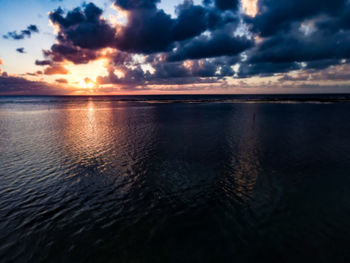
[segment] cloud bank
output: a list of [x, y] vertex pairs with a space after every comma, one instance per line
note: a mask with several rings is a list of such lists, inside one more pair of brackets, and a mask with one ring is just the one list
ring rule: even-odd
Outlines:
[[51, 95], [68, 94], [72, 91], [68, 87], [66, 88], [59, 86], [47, 83], [43, 81], [33, 81], [17, 76], [10, 76], [6, 73], [2, 73], [0, 76], [0, 95], [46, 95], [48, 94]]
[[[154, 87], [158, 85], [227, 85], [229, 79], [245, 79], [255, 77], [278, 77], [279, 83], [293, 81], [314, 81], [316, 86], [319, 79], [301, 77], [337, 67], [341, 72], [337, 74], [333, 70], [328, 70], [327, 80], [346, 81], [342, 73], [347, 67], [350, 57], [350, 2], [346, 0], [278, 0], [203, 0], [201, 4], [195, 4], [190, 0], [185, 0], [176, 6], [174, 17], [158, 7], [160, 0], [115, 0], [113, 4], [117, 13], [125, 15], [125, 22], [112, 22], [103, 16], [103, 10], [91, 2], [71, 10], [55, 9], [49, 13], [49, 18], [56, 31], [56, 43], [47, 50], [43, 50], [44, 57], [35, 61], [36, 65], [44, 66], [43, 74], [52, 75], [70, 73], [64, 66], [66, 63], [85, 64], [102, 58], [108, 60], [107, 74], [96, 78], [97, 85], [116, 85], [124, 89], [132, 90], [136, 87]], [[19, 33], [10, 31], [5, 38], [21, 39], [39, 30], [32, 25]]]

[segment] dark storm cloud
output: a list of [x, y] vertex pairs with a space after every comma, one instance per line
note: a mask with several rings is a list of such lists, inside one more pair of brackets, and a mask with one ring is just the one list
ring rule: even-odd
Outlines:
[[237, 26], [239, 20], [237, 16], [230, 12], [226, 13], [223, 13], [213, 8], [207, 8], [198, 5], [194, 5], [192, 1], [184, 1], [184, 3], [179, 5], [176, 7], [177, 19], [174, 20], [173, 32], [172, 33], [174, 41], [179, 41], [194, 37], [199, 35], [206, 30], [221, 27], [229, 23], [233, 23]]
[[65, 15], [62, 9], [60, 8], [50, 13], [49, 17], [52, 23], [58, 26], [60, 30], [57, 39], [62, 43], [71, 43], [75, 46], [82, 48], [97, 49], [109, 46], [114, 39], [115, 29], [110, 26], [101, 16], [103, 11], [92, 3], [90, 3], [85, 5], [83, 9], [76, 8]]
[[132, 60], [132, 55], [131, 53], [123, 52], [120, 51], [110, 55], [111, 57], [112, 63], [113, 63], [118, 66], [127, 64], [131, 62]]
[[292, 62], [296, 61], [300, 62], [305, 61], [311, 61], [325, 59], [335, 59], [348, 58], [350, 55], [350, 36], [349, 32], [337, 32], [333, 34], [330, 34], [326, 32], [318, 31], [307, 36], [303, 35], [301, 32], [297, 33], [293, 32], [294, 33], [284, 34], [277, 34], [267, 39], [257, 48], [255, 53], [251, 57], [250, 62], [254, 63], [263, 62], [273, 62], [277, 63], [284, 62]]
[[[174, 46], [176, 42], [196, 37], [205, 31], [215, 29], [230, 23], [237, 26], [239, 20], [237, 16], [231, 12], [226, 12], [223, 15], [217, 8], [194, 5], [193, 1], [187, 0], [176, 7], [177, 18], [174, 19], [156, 6], [157, 1], [136, 0], [132, 1], [116, 1], [114, 4], [128, 12], [128, 20], [126, 25], [119, 25], [116, 29], [106, 22], [101, 16], [102, 10], [91, 3], [85, 5], [83, 9], [76, 8], [66, 13], [60, 8], [50, 13], [50, 19], [53, 24], [58, 26], [59, 31], [57, 37], [58, 43], [51, 48], [52, 57], [58, 53], [59, 57], [72, 52], [81, 54], [84, 50], [97, 50], [106, 47], [116, 48], [119, 50], [131, 53], [140, 53], [147, 54], [170, 51]], [[71, 62], [79, 61], [79, 59], [74, 59], [68, 58]], [[63, 51], [63, 49], [69, 49], [69, 52]]]
[[345, 7], [341, 9], [341, 10], [336, 16], [325, 19], [316, 24], [319, 29], [324, 30], [335, 32], [336, 32], [340, 30], [349, 30], [350, 28], [350, 18], [349, 20], [350, 14], [350, 3], [349, 0]]
[[334, 65], [338, 65], [342, 63], [342, 59], [322, 59], [324, 60], [320, 60], [308, 61], [306, 64], [305, 69], [309, 69], [318, 70], [329, 68], [327, 67]]
[[121, 8], [126, 10], [139, 9], [151, 9], [156, 7], [156, 4], [160, 2], [160, 0], [116, 0], [115, 3], [115, 5], [120, 7]]
[[187, 1], [177, 7], [177, 11], [178, 17], [174, 24], [173, 31], [173, 38], [176, 40], [184, 40], [198, 35], [207, 29], [207, 12], [205, 8], [201, 6], [194, 6], [191, 2]]
[[197, 84], [202, 83], [213, 83], [217, 82], [217, 78], [204, 78], [196, 76], [192, 76], [188, 77], [181, 75], [181, 77], [177, 77], [175, 71], [171, 72], [176, 75], [175, 76], [166, 78], [161, 77], [157, 76], [153, 76], [149, 74], [145, 74], [140, 70], [135, 70], [123, 78], [120, 78], [111, 72], [108, 76], [102, 77], [98, 77], [97, 82], [100, 84], [114, 84], [123, 85], [126, 87], [132, 87], [140, 85], [179, 85], [197, 83]]
[[173, 19], [163, 11], [155, 8], [149, 8], [145, 9], [134, 9], [130, 12], [127, 25], [122, 28], [117, 34], [114, 46], [123, 51], [139, 53], [151, 53], [169, 50], [173, 42], [172, 37], [171, 30], [173, 26]]
[[229, 62], [227, 58], [216, 58], [214, 59], [208, 59], [192, 60], [188, 63], [180, 62], [176, 62], [160, 63], [153, 65], [156, 70], [154, 76], [156, 78], [165, 80], [170, 77], [172, 78], [176, 77], [179, 78], [188, 77], [186, 78], [196, 77], [205, 78], [210, 77], [219, 78], [227, 76], [233, 76], [234, 72], [230, 65], [234, 61], [230, 57], [231, 62]]
[[215, 4], [219, 9], [224, 10], [232, 9], [235, 10], [237, 9], [239, 4], [239, 0], [215, 0]]
[[18, 33], [17, 31], [8, 32], [6, 35], [3, 35], [3, 38], [7, 39], [20, 40], [24, 39], [25, 37], [30, 38], [33, 33], [39, 33], [39, 30], [37, 26], [35, 25], [29, 25], [27, 28]]
[[17, 48], [16, 50], [17, 52], [22, 54], [26, 53], [24, 48], [22, 46], [21, 48]]
[[[176, 7], [177, 18], [173, 19], [162, 10], [158, 9], [155, 4], [158, 1], [131, 1], [127, 7], [129, 11], [128, 21], [127, 25], [121, 28], [116, 36], [115, 47], [123, 51], [148, 54], [158, 52], [163, 52], [171, 50], [174, 46], [175, 42], [192, 38], [198, 36], [205, 31], [211, 29], [223, 26], [228, 23], [234, 23], [237, 27], [238, 23], [238, 17], [230, 13], [221, 14], [217, 9], [213, 8], [196, 5], [191, 1], [187, 0]], [[125, 5], [121, 5], [117, 0], [116, 4], [125, 9]]]
[[333, 65], [339, 64], [341, 60], [350, 57], [350, 22], [345, 18], [350, 12], [350, 3], [346, 1], [313, 1], [309, 0], [305, 1], [280, 1], [260, 0], [260, 13], [253, 19], [249, 19], [249, 23], [251, 23], [253, 31], [264, 37], [254, 48], [247, 52], [248, 56], [247, 61], [242, 63], [240, 76], [267, 75], [277, 73], [282, 73], [302, 66], [295, 62], [304, 63], [303, 67], [310, 69], [323, 69]]
[[254, 76], [263, 76], [261, 77], [271, 76], [275, 74], [276, 73], [282, 73], [300, 69], [301, 65], [297, 63], [293, 62], [289, 63], [277, 63], [266, 62], [262, 63], [255, 63], [251, 64], [247, 63], [241, 63], [239, 70], [238, 76], [241, 78], [246, 78]]
[[[166, 82], [174, 84], [205, 83], [212, 83], [228, 76], [242, 78], [254, 76], [271, 76], [297, 70], [318, 70], [325, 69], [333, 65], [339, 65], [341, 61], [350, 57], [350, 23], [348, 18], [350, 14], [350, 4], [345, 0], [321, 1], [309, 0], [258, 0], [259, 11], [256, 17], [251, 18], [239, 13], [239, 0], [205, 0], [202, 5], [196, 5], [190, 0], [186, 0], [175, 8], [176, 17], [172, 17], [157, 7], [159, 0], [115, 0], [113, 4], [127, 13], [126, 24], [112, 25], [102, 17], [102, 9], [91, 3], [67, 12], [59, 8], [50, 13], [50, 20], [58, 28], [57, 41], [50, 49], [44, 51], [44, 60], [37, 60], [35, 65], [50, 65], [43, 73], [54, 72], [55, 65], [67, 60], [76, 64], [84, 64], [101, 57], [101, 50], [108, 47], [115, 50], [104, 56], [110, 60], [108, 76], [99, 78], [99, 82], [105, 84], [118, 84], [130, 87], [134, 85], [166, 84]], [[152, 70], [148, 71], [141, 67], [142, 62], [136, 63], [133, 59], [133, 54], [144, 54]], [[116, 69], [124, 72], [124, 77], [114, 73]], [[238, 73], [233, 70], [233, 65], [239, 65]]]
[[246, 19], [251, 22], [253, 26], [253, 31], [263, 36], [270, 36], [281, 30], [288, 30], [293, 22], [300, 21], [307, 19], [311, 19], [318, 15], [328, 15], [332, 17], [336, 17], [346, 5], [347, 0], [331, 0], [333, 1], [325, 0], [281, 0], [277, 1], [273, 0], [260, 0], [258, 1], [260, 13], [253, 19]]
[[85, 64], [89, 62], [98, 58], [98, 53], [94, 50], [88, 49], [84, 49], [68, 44], [54, 44], [51, 48], [50, 50], [44, 50], [43, 52], [45, 57], [50, 59], [55, 62], [61, 62], [65, 60], [67, 60], [76, 64]]
[[206, 5], [210, 5], [213, 4], [220, 10], [229, 10], [229, 9], [233, 10], [237, 10], [239, 6], [239, 0], [205, 0], [202, 2]]
[[219, 30], [214, 32], [209, 36], [203, 35], [187, 42], [183, 43], [179, 45], [176, 51], [169, 55], [168, 60], [171, 61], [190, 59], [206, 58], [222, 56], [233, 56], [253, 46], [253, 41], [246, 38], [247, 37], [230, 36], [227, 32]]
[[214, 76], [217, 69], [216, 63], [214, 62], [203, 60], [195, 60], [188, 64], [180, 62], [159, 63], [154, 65], [155, 71], [156, 72], [152, 75], [152, 79], [159, 79], [157, 80], [163, 79], [165, 80], [169, 78], [200, 77], [209, 77]]

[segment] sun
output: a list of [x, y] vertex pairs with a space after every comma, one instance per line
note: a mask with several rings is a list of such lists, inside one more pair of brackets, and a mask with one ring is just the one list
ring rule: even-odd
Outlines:
[[93, 89], [95, 87], [95, 83], [91, 80], [83, 79], [85, 80], [81, 80], [78, 85], [80, 88], [85, 89]]
[[94, 81], [87, 77], [83, 78], [85, 79], [80, 80], [77, 84], [77, 87], [81, 90], [78, 92], [85, 94], [89, 94], [96, 93], [98, 86], [95, 81]]
[[81, 64], [77, 65], [72, 63], [68, 63], [65, 66], [71, 74], [67, 75], [66, 78], [70, 83], [74, 83], [75, 87], [84, 90], [93, 89], [98, 87], [96, 80], [99, 76], [103, 77], [108, 75], [107, 65], [109, 61], [103, 58], [87, 63], [89, 64]]

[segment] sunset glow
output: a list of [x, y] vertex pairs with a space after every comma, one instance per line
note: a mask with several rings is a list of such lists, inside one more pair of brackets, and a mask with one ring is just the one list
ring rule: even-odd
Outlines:
[[[72, 84], [78, 83], [79, 88], [92, 89], [95, 85], [96, 80], [98, 76], [106, 76], [108, 73], [106, 66], [107, 60], [105, 59], [101, 59], [82, 65], [77, 65], [71, 64], [67, 65], [67, 67], [71, 73], [70, 75], [67, 75], [67, 80]], [[88, 77], [89, 81], [85, 81]]]
[[86, 79], [82, 80], [81, 80], [78, 85], [79, 85], [80, 88], [91, 90], [93, 87], [94, 89], [95, 83], [93, 83], [93, 82]]
[[[348, 49], [350, 45], [349, 30], [345, 23], [350, 5], [349, 1], [335, 1], [304, 10], [302, 4], [294, 1], [278, 2], [264, 0], [176, 1], [137, 0], [129, 1], [115, 0], [107, 4], [101, 0], [83, 3], [76, 1], [38, 1], [30, 8], [22, 8], [18, 0], [5, 0], [7, 12], [14, 15], [0, 17], [1, 38], [0, 65], [0, 94], [28, 94], [105, 94], [234, 93], [266, 93], [270, 92], [293, 93], [300, 90], [322, 92], [332, 92], [332, 86], [347, 93], [350, 83], [343, 66], [349, 63]], [[291, 86], [290, 75], [311, 76], [307, 78], [294, 78]], [[325, 81], [319, 81], [319, 75]]]

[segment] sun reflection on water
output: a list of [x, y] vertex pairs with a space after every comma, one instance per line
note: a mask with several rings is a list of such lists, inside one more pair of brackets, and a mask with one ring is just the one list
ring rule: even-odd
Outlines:
[[[227, 196], [231, 199], [233, 194], [240, 202], [244, 203], [254, 199], [254, 191], [259, 175], [261, 167], [260, 168], [259, 152], [261, 147], [259, 144], [259, 134], [258, 127], [256, 124], [256, 108], [247, 108], [242, 112], [240, 114], [242, 119], [240, 121], [241, 125], [238, 131], [236, 126], [231, 127], [233, 130], [229, 132], [228, 143], [232, 149], [231, 152], [235, 153], [232, 157], [230, 166], [232, 173], [225, 178], [223, 189]], [[236, 142], [235, 144], [231, 144], [234, 137]]]

